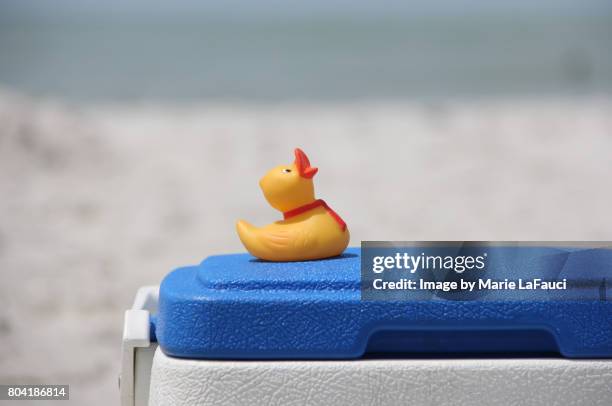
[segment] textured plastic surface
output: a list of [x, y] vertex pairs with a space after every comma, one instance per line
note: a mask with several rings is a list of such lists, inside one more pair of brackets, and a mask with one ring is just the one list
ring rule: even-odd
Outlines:
[[612, 303], [606, 300], [577, 301], [573, 300], [546, 301], [540, 300], [501, 301], [493, 300], [453, 301], [441, 299], [406, 301], [362, 301], [360, 297], [360, 261], [358, 249], [349, 249], [342, 257], [318, 261], [287, 263], [262, 262], [244, 254], [208, 257], [201, 265], [177, 269], [166, 277], [161, 286], [156, 332], [160, 346], [166, 354], [177, 357], [217, 359], [348, 359], [361, 357], [367, 353], [531, 353], [558, 352], [567, 357], [612, 357]]
[[609, 406], [612, 398], [612, 360], [571, 360], [554, 358], [492, 359], [426, 359], [334, 361], [238, 361], [188, 360], [169, 357], [158, 350], [154, 358], [151, 377], [150, 406], [201, 406], [205, 405], [226, 406], [274, 405], [343, 406], [368, 405], [409, 406], [472, 406], [495, 405], [532, 406]]

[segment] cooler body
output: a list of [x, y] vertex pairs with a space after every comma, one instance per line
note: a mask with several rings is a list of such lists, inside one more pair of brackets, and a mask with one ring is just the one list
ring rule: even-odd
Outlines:
[[[364, 296], [360, 249], [349, 249], [343, 256], [329, 260], [271, 264], [243, 254], [212, 256], [197, 266], [180, 268], [167, 275], [159, 288], [151, 287], [140, 292], [133, 309], [127, 312], [124, 339], [124, 358], [121, 382], [123, 405], [157, 405], [350, 404], [423, 405], [538, 404], [608, 404], [612, 396], [612, 361], [612, 305], [608, 299], [607, 274], [593, 276], [594, 265], [612, 263], [607, 253], [557, 248], [537, 260], [555, 265], [555, 278], [565, 279], [576, 288], [565, 294], [550, 291], [532, 292], [527, 298], [524, 292], [460, 293], [458, 298], [443, 291], [418, 292], [409, 297], [374, 300]], [[508, 267], [490, 267], [491, 277], [526, 278], [531, 268], [523, 262], [508, 274]], [[512, 252], [500, 251], [494, 255], [513, 256]]]

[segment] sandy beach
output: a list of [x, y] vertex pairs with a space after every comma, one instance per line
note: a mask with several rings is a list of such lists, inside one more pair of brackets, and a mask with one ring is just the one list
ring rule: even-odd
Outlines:
[[612, 102], [609, 98], [553, 99], [507, 99], [423, 104], [406, 102], [291, 104], [134, 104], [86, 105], [31, 98], [5, 90], [0, 93], [0, 310], [0, 383], [71, 383], [71, 404], [106, 405], [116, 401], [123, 311], [128, 307], [138, 286], [158, 284], [166, 273], [177, 266], [196, 263], [210, 254], [243, 251], [233, 227], [239, 217], [260, 225], [280, 218], [264, 201], [256, 182], [271, 166], [292, 161], [292, 148], [301, 146], [320, 169], [316, 179], [317, 192], [348, 222], [354, 246], [363, 240], [612, 240]]

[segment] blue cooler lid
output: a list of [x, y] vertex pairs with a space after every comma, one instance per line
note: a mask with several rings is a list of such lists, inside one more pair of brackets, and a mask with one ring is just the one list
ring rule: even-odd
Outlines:
[[[604, 269], [612, 269], [612, 255], [609, 250], [550, 249], [549, 260], [563, 262], [554, 275], [586, 287], [563, 298], [554, 292], [544, 292], [525, 297], [524, 293], [492, 292], [483, 297], [449, 296], [444, 292], [416, 292], [408, 299], [362, 300], [360, 264], [360, 248], [350, 248], [340, 257], [315, 261], [279, 263], [261, 261], [247, 254], [210, 256], [199, 265], [177, 269], [166, 276], [160, 287], [159, 310], [155, 323], [155, 333], [161, 349], [168, 355], [177, 357], [215, 359], [351, 359], [374, 355], [407, 354], [531, 354], [556, 353], [568, 357], [612, 357], [612, 304], [608, 299], [606, 281], [612, 271], [602, 275], [601, 284], [579, 284], [586, 274], [583, 269], [595, 263], [611, 264]], [[503, 267], [490, 267], [489, 276], [520, 277], [528, 274], [529, 266], [522, 264], [509, 270], [506, 261]], [[497, 247], [492, 250], [501, 258], [516, 254], [510, 250], [543, 249]]]

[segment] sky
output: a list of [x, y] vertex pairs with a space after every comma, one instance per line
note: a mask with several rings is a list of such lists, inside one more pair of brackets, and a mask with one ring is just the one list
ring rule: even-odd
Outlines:
[[569, 0], [542, 0], [538, 1], [518, 0], [498, 2], [483, 0], [402, 1], [398, 0], [381, 0], [374, 2], [366, 0], [315, 0], [303, 1], [263, 0], [255, 2], [248, 0], [213, 1], [207, 0], [178, 0], [170, 2], [159, 0], [107, 0], [103, 2], [91, 0], [57, 0], [49, 2], [43, 2], [35, 0], [5, 0], [1, 4], [3, 19], [22, 17], [34, 17], [50, 19], [68, 16], [86, 16], [90, 15], [103, 16], [124, 15], [135, 16], [163, 16], [199, 13], [215, 16], [233, 16], [264, 17], [323, 15], [347, 15], [367, 17], [373, 15], [392, 16], [398, 13], [416, 16], [423, 15], [458, 15], [468, 13], [491, 13], [495, 14], [514, 13], [536, 14], [541, 13], [573, 14], [580, 13], [590, 14], [609, 13], [612, 9], [611, 2], [602, 0], [575, 1]]

